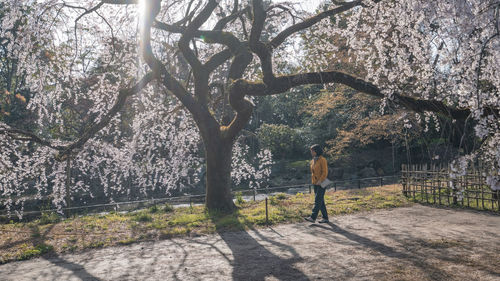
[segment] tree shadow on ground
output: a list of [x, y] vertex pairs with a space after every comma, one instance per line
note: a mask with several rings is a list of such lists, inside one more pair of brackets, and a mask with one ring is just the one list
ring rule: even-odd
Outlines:
[[[40, 256], [44, 259], [53, 264], [57, 266], [68, 270], [72, 272], [72, 274], [82, 280], [89, 281], [97, 281], [102, 280], [94, 276], [87, 271], [84, 266], [68, 261], [61, 257], [57, 253], [51, 252], [50, 253]], [[50, 231], [54, 226], [54, 225], [49, 226], [42, 234], [37, 226], [32, 226], [31, 231], [33, 232], [31, 236], [34, 237], [34, 243], [41, 245], [42, 244], [47, 244], [45, 243], [48, 239], [48, 235]], [[50, 277], [54, 280], [64, 280], [66, 276], [58, 276], [53, 272]]]
[[[56, 254], [52, 254], [49, 256], [43, 256], [44, 259], [57, 266], [68, 270], [72, 272], [72, 274], [82, 280], [89, 281], [97, 281], [101, 280], [88, 272], [85, 267], [79, 264], [68, 261]], [[57, 276], [57, 274], [52, 274], [51, 277], [54, 280], [63, 280], [68, 277], [63, 272], [64, 276]]]
[[[269, 238], [262, 234], [256, 229], [250, 228], [251, 232], [263, 241], [269, 244], [282, 253], [281, 256], [272, 252], [264, 245], [260, 243], [246, 230], [235, 232], [226, 232], [220, 214], [211, 214], [210, 216], [216, 227], [216, 231], [231, 251], [233, 256], [232, 260], [224, 254], [224, 256], [230, 263], [233, 269], [232, 276], [232, 280], [264, 280], [271, 276], [279, 280], [310, 280], [303, 272], [294, 267], [295, 264], [303, 261], [302, 257], [290, 246]], [[244, 230], [244, 223], [238, 219], [245, 219], [236, 211], [233, 215], [232, 225]]]
[[408, 262], [421, 269], [427, 275], [426, 277], [431, 280], [445, 280], [449, 278], [449, 274], [426, 261], [427, 257], [421, 257], [417, 255], [413, 255], [398, 251], [395, 249], [382, 243], [377, 242], [370, 239], [349, 231], [330, 222], [330, 223], [323, 225], [311, 224], [311, 227], [320, 228], [331, 231], [359, 244], [363, 247], [377, 252], [387, 257], [403, 261]]

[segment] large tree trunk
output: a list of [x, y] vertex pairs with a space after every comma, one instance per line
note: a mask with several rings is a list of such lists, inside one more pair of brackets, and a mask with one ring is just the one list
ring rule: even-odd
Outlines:
[[232, 147], [233, 143], [230, 141], [224, 140], [218, 137], [211, 136], [209, 140], [205, 139], [204, 141], [205, 145], [206, 165], [206, 207], [209, 209], [215, 209], [227, 211], [232, 211], [235, 207], [233, 201], [233, 197], [231, 193], [231, 167]]

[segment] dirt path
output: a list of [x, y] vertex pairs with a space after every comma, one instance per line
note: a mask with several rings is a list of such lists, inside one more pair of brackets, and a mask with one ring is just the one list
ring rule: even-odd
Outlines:
[[21, 262], [14, 262], [0, 266], [0, 280], [500, 280], [500, 216], [470, 211], [443, 209], [416, 205], [411, 207], [335, 217], [330, 225], [302, 223], [248, 231], [136, 244], [128, 246], [101, 249], [73, 255], [64, 255]]

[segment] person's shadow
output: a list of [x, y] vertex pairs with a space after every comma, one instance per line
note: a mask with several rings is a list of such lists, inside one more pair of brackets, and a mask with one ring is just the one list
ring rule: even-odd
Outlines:
[[[293, 247], [289, 246], [267, 237], [255, 229], [251, 229], [254, 235], [265, 242], [270, 244], [280, 252], [285, 252], [287, 257], [282, 257], [275, 254], [257, 241], [254, 237], [244, 230], [236, 232], [225, 232], [216, 215], [211, 218], [216, 226], [217, 232], [232, 252], [233, 259], [230, 261], [233, 268], [232, 277], [233, 280], [265, 280], [267, 276], [272, 276], [279, 280], [310, 280], [303, 272], [294, 267], [294, 264], [303, 261], [303, 260]], [[243, 225], [237, 221], [238, 226], [242, 229], [244, 229]], [[238, 218], [238, 211], [233, 215]]]

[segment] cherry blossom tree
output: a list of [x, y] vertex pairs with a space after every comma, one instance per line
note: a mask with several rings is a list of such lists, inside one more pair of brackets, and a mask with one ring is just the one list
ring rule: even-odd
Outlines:
[[[499, 117], [500, 101], [499, 87], [500, 49], [499, 16], [500, 2], [485, 0], [427, 1], [403, 1], [365, 1], [363, 8], [351, 9], [349, 13], [324, 20], [318, 24], [316, 29], [306, 35], [306, 40], [317, 38], [334, 38], [338, 41], [345, 42], [350, 58], [364, 69], [362, 79], [376, 86], [378, 93], [374, 91], [371, 95], [380, 96], [383, 100], [383, 105], [401, 105], [417, 112], [426, 123], [434, 119], [436, 129], [440, 128], [436, 114], [446, 117], [462, 127], [463, 134], [460, 146], [464, 152], [452, 165], [454, 175], [463, 175], [469, 164], [479, 160], [488, 167], [488, 180], [492, 182], [498, 181], [500, 173], [500, 121]], [[316, 50], [317, 60], [310, 60], [310, 68], [326, 68], [321, 63], [325, 61], [325, 56], [334, 55], [340, 52], [338, 45], [323, 39]], [[471, 150], [465, 149], [463, 140], [474, 133], [479, 146]], [[472, 125], [474, 132], [466, 131]], [[494, 184], [489, 184], [494, 188], [499, 188]]]
[[[498, 171], [499, 152], [498, 107], [498, 59], [498, 1], [460, 0], [450, 2], [361, 0], [345, 2], [334, 1], [321, 12], [311, 14], [292, 4], [258, 0], [245, 1], [231, 0], [93, 0], [79, 5], [61, 0], [40, 1], [9, 1], [9, 17], [2, 22], [3, 37], [8, 38], [8, 50], [15, 53], [21, 68], [27, 73], [27, 84], [36, 95], [27, 106], [39, 115], [39, 134], [2, 124], [3, 140], [6, 145], [21, 145], [15, 142], [32, 141], [42, 145], [44, 150], [39, 157], [47, 157], [48, 149], [58, 151], [56, 159], [63, 160], [83, 149], [96, 137], [112, 137], [128, 99], [143, 99], [144, 91], [176, 98], [173, 103], [189, 114], [197, 128], [204, 145], [206, 168], [206, 205], [209, 209], [234, 209], [231, 193], [231, 165], [234, 145], [240, 132], [249, 123], [253, 108], [252, 97], [279, 94], [301, 85], [314, 84], [341, 83], [363, 93], [378, 97], [390, 106], [402, 106], [419, 113], [430, 112], [465, 122], [477, 122], [476, 133], [483, 140], [482, 153]], [[342, 36], [349, 39], [348, 46], [353, 59], [363, 64], [367, 72], [364, 77], [329, 69], [316, 58], [311, 58], [300, 73], [279, 72], [280, 61], [295, 61], [290, 45], [296, 44], [303, 32], [323, 36]], [[51, 135], [43, 132], [47, 122], [66, 128], [60, 112], [67, 99], [93, 101], [88, 113], [90, 122], [75, 139], [68, 141], [50, 139]], [[144, 119], [153, 121], [162, 113], [150, 106]], [[10, 32], [18, 20], [25, 20], [26, 26], [16, 34]], [[134, 157], [127, 153], [119, 157], [130, 162], [118, 161], [114, 165], [134, 162]], [[326, 44], [317, 47], [332, 52], [336, 51], [336, 45]], [[167, 139], [147, 135], [147, 141], [163, 142]], [[165, 131], [179, 125], [165, 122]], [[6, 159], [15, 152], [11, 149], [10, 154], [3, 153], [1, 159]], [[118, 142], [122, 135], [114, 135]], [[96, 69], [91, 76], [89, 69]]]

